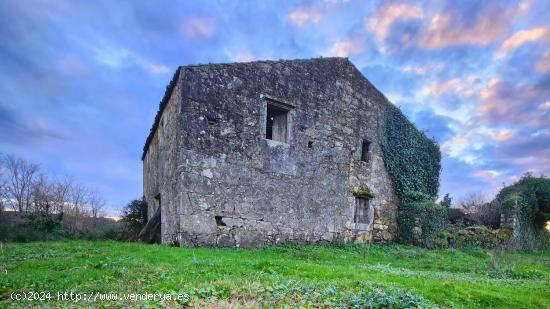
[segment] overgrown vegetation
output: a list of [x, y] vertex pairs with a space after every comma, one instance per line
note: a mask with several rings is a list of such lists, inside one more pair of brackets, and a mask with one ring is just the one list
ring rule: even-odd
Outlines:
[[357, 190], [353, 192], [353, 196], [357, 197], [368, 198], [373, 198], [374, 196], [374, 195], [368, 187], [364, 186], [362, 187], [361, 187]]
[[427, 137], [424, 133], [420, 131], [407, 119], [399, 109], [391, 104], [388, 104], [386, 109], [384, 126], [380, 138], [380, 145], [383, 153], [384, 163], [390, 174], [394, 183], [398, 195], [401, 199], [409, 192], [419, 192], [431, 198], [435, 198], [438, 194], [441, 165], [441, 155], [439, 147], [435, 141]]
[[439, 247], [452, 247], [459, 248], [472, 247], [495, 248], [502, 250], [529, 250], [550, 247], [550, 231], [545, 227], [550, 221], [550, 180], [544, 176], [536, 177], [530, 174], [525, 174], [519, 181], [501, 189], [494, 199], [489, 203], [481, 193], [473, 193], [469, 195], [459, 203], [459, 209], [450, 209], [444, 230], [440, 232], [435, 245]]
[[60, 179], [48, 175], [38, 165], [14, 156], [0, 154], [0, 241], [18, 241], [22, 242], [67, 239], [107, 239], [113, 236], [121, 225], [111, 219], [103, 218], [104, 214], [105, 202], [98, 191], [73, 182], [70, 178]]
[[415, 127], [401, 112], [397, 107], [388, 104], [385, 114], [385, 120], [380, 142], [386, 168], [390, 174], [399, 199], [398, 222], [399, 235], [401, 242], [432, 247], [446, 216], [447, 207], [439, 205], [435, 203], [439, 187], [439, 180], [441, 165], [441, 155], [439, 147], [435, 141], [429, 138]]
[[543, 229], [546, 222], [550, 221], [550, 180], [544, 176], [536, 177], [531, 174], [526, 174], [517, 182], [500, 190], [493, 202], [500, 206], [503, 212], [516, 212], [518, 220], [518, 227], [527, 232], [531, 232]]
[[431, 197], [419, 192], [406, 192], [400, 202], [398, 213], [398, 222], [400, 241], [406, 244], [411, 244], [423, 246], [430, 248], [435, 247], [435, 241], [443, 226], [447, 215], [447, 211], [451, 203], [450, 199], [447, 195], [441, 204], [435, 203]]
[[371, 245], [368, 268], [363, 266], [362, 246], [347, 244], [319, 245], [283, 245], [259, 249], [181, 248], [136, 243], [70, 241], [58, 242], [19, 244], [4, 244], [0, 252], [0, 308], [9, 305], [16, 307], [39, 306], [79, 306], [83, 303], [53, 301], [46, 303], [11, 302], [8, 294], [14, 291], [51, 291], [138, 293], [188, 293], [190, 301], [181, 303], [169, 302], [89, 302], [85, 306], [146, 307], [172, 307], [186, 305], [198, 307], [323, 307], [358, 308], [429, 308], [435, 306], [443, 308], [541, 308], [550, 307], [550, 251], [536, 251], [516, 253], [478, 249], [461, 250], [451, 249], [429, 249], [399, 245]]
[[[25, 214], [21, 214], [17, 212], [0, 212], [0, 242], [18, 242], [51, 241], [76, 239], [93, 240], [98, 240], [115, 239], [124, 226], [121, 223], [109, 218], [100, 218], [82, 217], [74, 218], [69, 215], [41, 213], [37, 213], [33, 212]], [[73, 229], [72, 224], [74, 221], [78, 222], [78, 229]]]
[[450, 247], [455, 248], [495, 248], [499, 246], [503, 246], [512, 236], [512, 232], [507, 229], [491, 229], [484, 226], [471, 226], [460, 228], [450, 226], [440, 231], [434, 244], [437, 248], [446, 248]]
[[515, 245], [517, 249], [530, 249], [536, 246], [549, 246], [550, 244], [548, 232], [544, 226], [550, 222], [550, 180], [544, 176], [536, 177], [528, 173], [515, 183], [500, 190], [495, 199], [491, 202], [492, 206], [500, 208], [500, 213], [510, 218], [516, 217], [515, 224], [513, 223]]
[[122, 211], [122, 221], [127, 223], [130, 230], [134, 231], [135, 233], [139, 233], [143, 228], [147, 222], [147, 214], [148, 208], [147, 204], [144, 199], [134, 199], [124, 207]]

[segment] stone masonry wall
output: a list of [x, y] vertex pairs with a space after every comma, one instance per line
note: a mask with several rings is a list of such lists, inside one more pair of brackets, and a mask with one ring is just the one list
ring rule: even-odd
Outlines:
[[145, 200], [148, 204], [148, 217], [150, 218], [157, 208], [161, 205], [161, 222], [162, 230], [161, 238], [163, 243], [171, 244], [178, 243], [179, 220], [178, 215], [180, 206], [179, 201], [176, 197], [180, 194], [180, 190], [178, 163], [178, 155], [180, 147], [181, 121], [181, 101], [182, 103], [180, 75], [178, 81], [170, 96], [152, 140], [145, 155], [143, 160], [144, 196]]
[[[253, 246], [290, 241], [308, 243], [340, 240], [363, 241], [372, 237], [378, 241], [390, 241], [396, 233], [395, 213], [396, 200], [390, 179], [385, 169], [377, 139], [382, 111], [387, 101], [355, 68], [346, 58], [331, 58], [297, 61], [259, 62], [240, 64], [193, 66], [183, 67], [177, 84], [163, 113], [164, 125], [159, 127], [144, 159], [144, 193], [147, 201], [155, 205], [154, 196], [161, 193], [163, 243], [177, 242], [182, 245]], [[265, 139], [266, 100], [261, 94], [294, 106], [289, 117], [289, 142], [283, 143]], [[367, 185], [376, 196], [369, 202], [373, 209], [372, 221], [365, 224], [352, 223], [355, 201], [352, 192]], [[369, 160], [363, 163], [360, 159], [363, 138], [371, 141]]]

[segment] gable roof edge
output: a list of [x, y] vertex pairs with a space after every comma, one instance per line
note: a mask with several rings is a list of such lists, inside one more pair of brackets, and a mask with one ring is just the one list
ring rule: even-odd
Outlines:
[[154, 121], [144, 145], [142, 154], [141, 159], [143, 161], [147, 153], [150, 144], [158, 127], [160, 120], [164, 110], [168, 103], [174, 89], [179, 79], [180, 74], [181, 70], [181, 66], [179, 66], [173, 76], [171, 80], [167, 86], [163, 97], [159, 104], [159, 108], [156, 114]]

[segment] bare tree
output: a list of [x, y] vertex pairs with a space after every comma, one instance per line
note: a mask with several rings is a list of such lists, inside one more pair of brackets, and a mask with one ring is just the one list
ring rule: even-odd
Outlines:
[[67, 221], [70, 231], [73, 232], [77, 231], [82, 222], [81, 218], [84, 217], [89, 216], [89, 213], [87, 207], [89, 199], [89, 193], [86, 188], [79, 184], [74, 184], [71, 188], [69, 192], [69, 203], [65, 208], [65, 212], [68, 216]]
[[487, 199], [485, 195], [480, 191], [476, 191], [478, 192], [472, 192], [465, 196], [459, 203], [459, 207], [463, 209], [464, 213], [473, 213], [477, 211], [480, 206], [486, 203], [487, 203]]
[[105, 207], [105, 201], [96, 190], [91, 190], [89, 193], [88, 206], [91, 216], [93, 219], [97, 219], [98, 217], [103, 216], [103, 212]]
[[69, 204], [69, 201], [72, 188], [72, 182], [70, 178], [66, 178], [62, 180], [55, 180], [52, 184], [52, 200], [53, 212], [58, 213], [64, 213]]
[[488, 202], [486, 196], [481, 192], [474, 192], [465, 197], [460, 203], [460, 206], [468, 216], [471, 220], [477, 224], [482, 225], [493, 228], [498, 228], [500, 221], [500, 209], [497, 204], [492, 202]]
[[13, 208], [21, 213], [28, 210], [31, 203], [33, 184], [39, 171], [39, 165], [31, 163], [23, 159], [8, 155], [5, 157], [4, 162], [7, 173], [7, 199], [14, 202]]
[[26, 210], [29, 212], [38, 212], [48, 214], [52, 214], [52, 202], [53, 198], [52, 193], [52, 189], [48, 177], [44, 174], [41, 173], [36, 176], [32, 186], [31, 202], [29, 208]]

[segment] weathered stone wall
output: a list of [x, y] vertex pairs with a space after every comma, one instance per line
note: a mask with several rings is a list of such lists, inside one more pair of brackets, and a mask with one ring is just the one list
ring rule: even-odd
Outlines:
[[155, 132], [149, 145], [148, 150], [143, 159], [143, 188], [144, 198], [148, 205], [148, 218], [151, 218], [156, 210], [160, 205], [155, 196], [160, 193], [160, 189], [159, 182], [161, 181], [159, 173], [159, 163], [161, 163], [159, 159], [159, 152], [157, 132]]
[[[387, 102], [362, 76], [347, 59], [332, 58], [311, 60], [183, 67], [178, 83], [164, 112], [164, 126], [160, 126], [144, 160], [144, 190], [146, 199], [154, 203], [155, 185], [161, 194], [163, 243], [176, 241], [183, 245], [251, 246], [288, 241], [299, 242], [317, 242], [338, 240], [361, 241], [369, 238], [371, 229], [375, 227], [374, 238], [379, 241], [391, 240], [395, 233], [395, 198], [389, 176], [385, 170], [377, 140], [381, 112]], [[294, 106], [289, 118], [289, 140], [286, 144], [265, 139], [266, 100], [259, 95], [267, 95]], [[368, 186], [376, 196], [369, 202], [373, 209], [372, 222], [365, 224], [352, 223], [355, 199], [351, 193], [362, 186]], [[368, 163], [360, 161], [361, 143], [364, 138], [371, 141]]]
[[513, 235], [516, 237], [518, 236], [520, 232], [518, 218], [518, 212], [516, 208], [515, 207], [511, 207], [503, 210], [500, 216], [500, 228], [503, 229], [507, 229], [513, 231]]
[[179, 223], [178, 212], [180, 199], [176, 198], [180, 195], [180, 184], [179, 179], [180, 171], [178, 168], [178, 155], [180, 147], [181, 121], [181, 101], [182, 103], [180, 75], [176, 77], [178, 81], [175, 87], [171, 93], [156, 130], [143, 159], [144, 198], [148, 204], [148, 217], [151, 217], [157, 208], [161, 205], [161, 220], [162, 232], [161, 237], [163, 243], [178, 243], [177, 239], [179, 228]]

